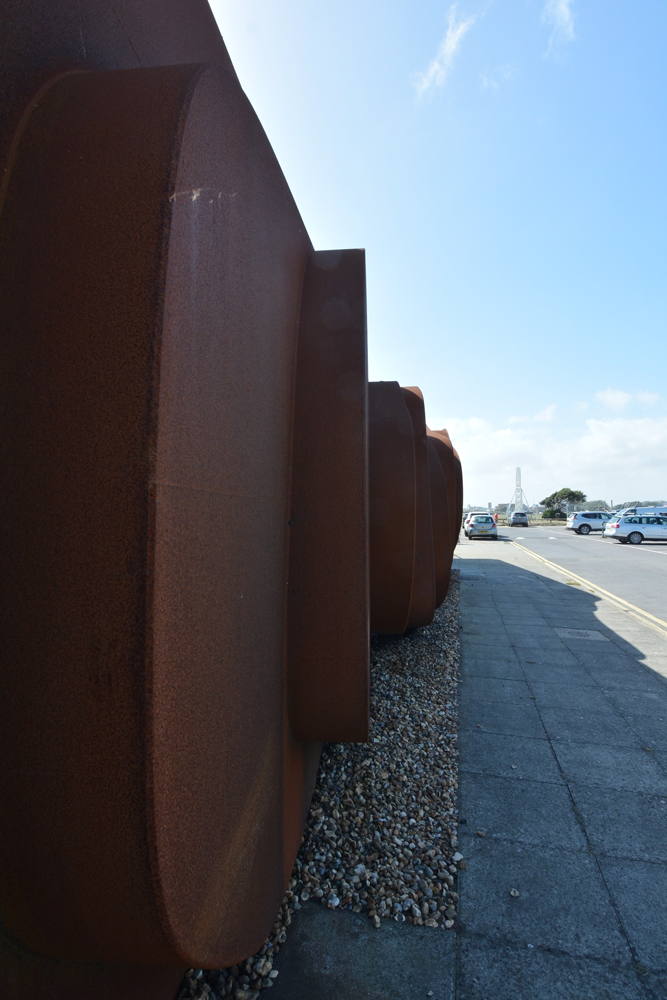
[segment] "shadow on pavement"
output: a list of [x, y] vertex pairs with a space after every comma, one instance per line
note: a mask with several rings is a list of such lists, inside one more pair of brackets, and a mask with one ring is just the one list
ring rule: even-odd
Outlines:
[[460, 559], [461, 580], [460, 797], [460, 847], [469, 864], [461, 875], [456, 1000], [620, 1000], [667, 996], [667, 686], [664, 675], [667, 645], [660, 635], [585, 590], [525, 566], [515, 549], [509, 561], [499, 552]]

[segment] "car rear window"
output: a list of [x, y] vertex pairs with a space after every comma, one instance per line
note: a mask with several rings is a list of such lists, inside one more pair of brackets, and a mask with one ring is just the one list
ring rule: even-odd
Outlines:
[[636, 524], [640, 523], [640, 519], [636, 516], [631, 516], [633, 517], [627, 517], [623, 519], [624, 523]]
[[493, 518], [489, 516], [477, 516], [473, 518], [473, 523], [493, 523]]

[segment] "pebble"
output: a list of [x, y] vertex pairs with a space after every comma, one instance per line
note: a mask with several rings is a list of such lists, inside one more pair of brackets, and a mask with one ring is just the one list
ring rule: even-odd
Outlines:
[[510, 890], [510, 895], [515, 898], [519, 897], [520, 895], [519, 891], [514, 888]]
[[371, 723], [369, 744], [325, 744], [302, 845], [274, 927], [257, 955], [227, 970], [188, 970], [176, 1000], [192, 1000], [204, 981], [210, 988], [207, 999], [257, 1000], [260, 991], [271, 987], [278, 973], [271, 965], [286, 940], [293, 913], [310, 899], [329, 907], [367, 915], [376, 929], [386, 920], [448, 930], [454, 927], [459, 896], [455, 890], [458, 870], [467, 867], [458, 848], [457, 679], [459, 658], [458, 625], [459, 571], [453, 571], [449, 593], [431, 625], [402, 636], [371, 636]]

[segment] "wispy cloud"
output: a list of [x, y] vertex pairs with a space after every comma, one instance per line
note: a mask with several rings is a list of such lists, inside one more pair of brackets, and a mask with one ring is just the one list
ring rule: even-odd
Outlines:
[[475, 22], [475, 17], [457, 17], [457, 4], [453, 3], [450, 7], [447, 16], [447, 31], [439, 46], [437, 53], [427, 70], [416, 75], [416, 86], [418, 98], [423, 98], [427, 93], [444, 85], [450, 72], [455, 55], [465, 35]]
[[498, 91], [502, 83], [510, 80], [518, 75], [518, 69], [517, 65], [513, 63], [509, 63], [500, 66], [495, 69], [480, 73], [481, 86], [483, 90]]
[[654, 393], [643, 391], [637, 392], [637, 399], [641, 404], [648, 405], [653, 405], [658, 401], [659, 397], [659, 393]]
[[550, 25], [552, 30], [546, 54], [552, 51], [557, 44], [570, 42], [575, 39], [574, 26], [574, 17], [572, 9], [574, 0], [547, 0], [542, 15], [543, 22]]
[[607, 388], [606, 390], [598, 392], [594, 395], [597, 400], [610, 409], [620, 411], [624, 409], [627, 404], [631, 401], [632, 395], [621, 390]]
[[551, 422], [554, 418], [556, 410], [556, 404], [551, 404], [532, 416], [523, 416], [519, 417], [511, 416], [508, 420], [508, 424], [523, 423], [544, 423]]

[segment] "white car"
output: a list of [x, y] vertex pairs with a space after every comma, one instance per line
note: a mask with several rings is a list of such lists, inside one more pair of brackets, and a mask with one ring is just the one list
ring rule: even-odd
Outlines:
[[667, 516], [649, 515], [631, 515], [627, 516], [615, 517], [605, 525], [603, 536], [617, 539], [621, 543], [639, 544], [643, 541], [667, 541]]
[[471, 511], [466, 514], [463, 523], [463, 527], [464, 533], [468, 538], [468, 531], [469, 525], [474, 517], [483, 515], [486, 516], [488, 515], [488, 511]]
[[485, 537], [497, 539], [497, 527], [494, 519], [492, 515], [488, 513], [484, 514], [480, 513], [474, 513], [468, 524], [466, 532], [467, 537], [471, 540], [475, 537]]
[[594, 531], [599, 531], [604, 533], [604, 528], [608, 522], [614, 515], [607, 511], [577, 511], [569, 514], [566, 521], [565, 528], [582, 535], [587, 535]]

